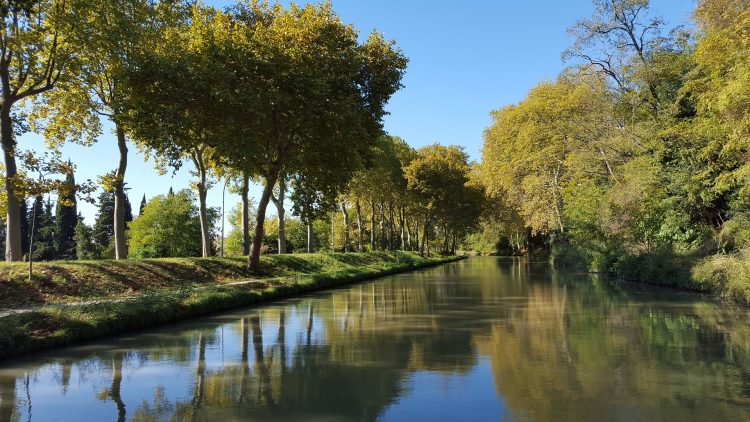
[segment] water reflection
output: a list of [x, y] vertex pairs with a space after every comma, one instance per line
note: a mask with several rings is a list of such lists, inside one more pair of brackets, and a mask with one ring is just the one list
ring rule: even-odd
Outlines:
[[562, 420], [641, 419], [747, 420], [750, 416], [750, 319], [746, 311], [677, 292], [606, 283], [586, 275], [552, 273], [545, 265], [500, 258], [477, 258], [451, 265], [390, 278], [268, 306], [197, 320], [159, 330], [56, 352], [0, 366], [0, 421], [52, 420], [215, 421], [251, 419], [272, 420], [358, 420], [391, 419], [494, 420], [503, 419]]

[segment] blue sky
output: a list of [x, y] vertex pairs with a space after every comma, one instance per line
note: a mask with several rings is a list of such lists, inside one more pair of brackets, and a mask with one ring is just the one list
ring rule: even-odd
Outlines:
[[[364, 35], [375, 29], [394, 39], [410, 60], [404, 82], [405, 87], [392, 98], [384, 127], [388, 132], [401, 137], [414, 147], [435, 143], [463, 145], [474, 160], [480, 157], [483, 129], [490, 124], [489, 112], [504, 105], [520, 101], [537, 82], [554, 79], [564, 66], [559, 55], [571, 42], [564, 31], [578, 19], [592, 15], [593, 7], [590, 0], [546, 0], [532, 1], [486, 0], [452, 1], [438, 0], [332, 0], [333, 8], [345, 22], [353, 24]], [[132, 145], [126, 179], [135, 213], [143, 194], [148, 198], [167, 192], [171, 185], [175, 190], [188, 187], [191, 179], [188, 162], [175, 176], [160, 176]], [[114, 135], [107, 126], [98, 143], [92, 147], [65, 145], [63, 153], [77, 165], [77, 180], [92, 179], [116, 167], [117, 151]], [[652, 0], [652, 9], [672, 25], [687, 22], [694, 5], [693, 0]], [[217, 183], [208, 194], [209, 205], [221, 207], [222, 186]], [[34, 136], [26, 136], [21, 141], [21, 149], [41, 148], [41, 140]], [[83, 203], [78, 206], [90, 225], [93, 221], [97, 207]], [[204, 0], [209, 4], [219, 7], [235, 4], [235, 0]], [[226, 204], [227, 210], [240, 200], [227, 192]], [[257, 197], [260, 191], [257, 187], [250, 192]]]

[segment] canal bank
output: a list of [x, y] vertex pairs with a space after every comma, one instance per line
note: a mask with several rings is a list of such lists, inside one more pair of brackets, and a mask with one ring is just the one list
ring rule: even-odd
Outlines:
[[76, 344], [85, 341], [176, 321], [183, 319], [305, 293], [313, 291], [458, 260], [463, 257], [438, 257], [424, 258], [412, 252], [375, 252], [358, 254], [315, 254], [266, 256], [263, 260], [264, 272], [249, 280], [241, 258], [179, 259], [118, 261], [98, 261], [79, 263], [54, 263], [38, 265], [34, 279], [24, 282], [20, 264], [6, 264], [0, 268], [0, 296], [6, 306], [14, 297], [23, 298], [24, 308], [4, 308], [0, 314], [0, 360], [45, 349]]
[[125, 335], [108, 337], [76, 347], [56, 349], [30, 357], [0, 363], [0, 422], [22, 421], [182, 420], [205, 421], [262, 420], [266, 421], [315, 420], [355, 421], [454, 420], [487, 421], [510, 420], [599, 421], [603, 420], [747, 421], [750, 368], [750, 313], [747, 308], [729, 306], [701, 295], [639, 285], [608, 283], [586, 274], [559, 270], [523, 259], [476, 257], [449, 264], [197, 318]]

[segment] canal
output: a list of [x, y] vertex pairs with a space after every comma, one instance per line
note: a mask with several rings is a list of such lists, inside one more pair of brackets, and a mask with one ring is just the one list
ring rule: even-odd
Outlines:
[[555, 272], [546, 264], [508, 258], [482, 257], [227, 313], [0, 363], [0, 421], [165, 421], [302, 420], [325, 421], [366, 420], [404, 421], [557, 420], [750, 420], [750, 315], [747, 310], [689, 293], [600, 280], [592, 275]]

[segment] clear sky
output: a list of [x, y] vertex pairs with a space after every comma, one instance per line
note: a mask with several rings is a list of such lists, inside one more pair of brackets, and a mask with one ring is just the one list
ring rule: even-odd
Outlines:
[[[592, 15], [593, 7], [590, 0], [539, 0], [535, 1], [491, 0], [448, 1], [444, 0], [332, 0], [333, 8], [345, 22], [354, 24], [363, 36], [375, 29], [394, 39], [410, 60], [404, 81], [405, 88], [396, 94], [389, 104], [385, 127], [388, 132], [401, 137], [414, 147], [435, 143], [463, 145], [474, 160], [479, 159], [482, 143], [482, 131], [490, 124], [489, 111], [522, 100], [528, 90], [540, 81], [554, 79], [565, 66], [559, 55], [571, 42], [565, 30], [579, 19]], [[150, 197], [167, 192], [171, 185], [175, 190], [188, 187], [191, 177], [188, 163], [174, 176], [158, 176], [151, 163], [145, 161], [132, 145], [126, 179], [135, 214], [142, 196]], [[75, 145], [64, 146], [64, 155], [77, 165], [76, 180], [93, 179], [117, 166], [117, 150], [114, 136], [108, 125], [96, 146], [86, 148]], [[652, 0], [652, 9], [673, 25], [689, 22], [693, 0]], [[208, 194], [209, 206], [221, 207], [222, 187], [217, 183]], [[89, 204], [78, 204], [88, 224], [92, 224], [97, 208]], [[27, 149], [33, 145], [40, 149], [41, 140], [34, 136], [25, 136], [21, 141], [21, 149]], [[209, 4], [219, 7], [235, 4], [235, 0], [204, 0]], [[239, 201], [238, 196], [226, 193], [227, 210]], [[260, 191], [257, 187], [250, 192], [257, 197]]]

